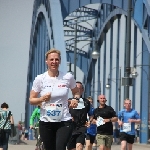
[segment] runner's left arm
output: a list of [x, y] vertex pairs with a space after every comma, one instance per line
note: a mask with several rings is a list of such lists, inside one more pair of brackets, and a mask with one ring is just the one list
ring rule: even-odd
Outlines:
[[130, 119], [127, 121], [136, 123], [138, 124], [142, 122], [141, 121], [139, 114], [138, 115], [137, 111], [135, 111], [135, 114], [133, 119]]
[[109, 122], [117, 122], [118, 120], [118, 118], [115, 111], [114, 110], [111, 106], [109, 106], [109, 110], [111, 114], [110, 118], [106, 119], [104, 119], [105, 124], [106, 123]]
[[111, 107], [112, 114], [112, 118], [109, 119], [109, 121], [113, 122], [117, 122], [118, 120], [118, 118], [114, 109]]

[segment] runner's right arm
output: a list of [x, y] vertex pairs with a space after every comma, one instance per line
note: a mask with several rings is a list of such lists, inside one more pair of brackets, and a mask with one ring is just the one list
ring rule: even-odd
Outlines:
[[123, 116], [123, 115], [122, 111], [119, 111], [118, 116], [118, 122], [119, 126], [122, 126], [123, 124], [123, 119], [124, 121]]

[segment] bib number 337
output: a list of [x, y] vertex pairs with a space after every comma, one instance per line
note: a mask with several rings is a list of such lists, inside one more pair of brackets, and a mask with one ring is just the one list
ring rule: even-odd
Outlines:
[[123, 131], [126, 132], [130, 132], [131, 130], [131, 123], [124, 123], [123, 126]]

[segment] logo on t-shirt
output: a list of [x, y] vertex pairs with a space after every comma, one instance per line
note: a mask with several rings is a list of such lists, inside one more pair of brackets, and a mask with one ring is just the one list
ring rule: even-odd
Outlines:
[[62, 87], [66, 87], [66, 85], [59, 85], [57, 86], [61, 88]]

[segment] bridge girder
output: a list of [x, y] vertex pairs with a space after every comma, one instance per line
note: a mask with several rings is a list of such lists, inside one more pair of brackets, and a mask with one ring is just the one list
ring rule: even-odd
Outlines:
[[[64, 21], [64, 26], [68, 28], [64, 31], [65, 35], [69, 36], [70, 34], [70, 39], [66, 40], [66, 47], [67, 51], [73, 55], [72, 53], [74, 50], [74, 31], [75, 25], [70, 25], [70, 22], [73, 23], [75, 18], [80, 18], [77, 29], [77, 40], [91, 39], [93, 38], [97, 40], [100, 47], [105, 37], [102, 35], [110, 29], [110, 22], [111, 22], [119, 18], [122, 14], [127, 16], [127, 0], [77, 0], [73, 1], [67, 0], [60, 0], [60, 5], [62, 10], [62, 14]], [[31, 87], [31, 83], [35, 75], [42, 71], [42, 70], [35, 69], [37, 66], [36, 62], [37, 62], [37, 59], [41, 54], [44, 58], [45, 51], [49, 48], [55, 45], [57, 46], [59, 43], [57, 39], [53, 35], [57, 35], [58, 38], [58, 32], [56, 32], [58, 25], [55, 21], [55, 16], [51, 5], [50, 0], [35, 0], [33, 15], [32, 22], [33, 20], [33, 28], [31, 29], [30, 50], [30, 62], [28, 71], [29, 71], [28, 77], [27, 98], [27, 105], [28, 103], [28, 99], [29, 91]], [[150, 39], [149, 41], [150, 33], [149, 17], [150, 15], [150, 5], [148, 1], [149, 0], [145, 0], [145, 1], [141, 3], [145, 5], [144, 10], [145, 14], [144, 20], [142, 23], [133, 16], [134, 22], [137, 28], [139, 28], [142, 34], [145, 43], [150, 52]], [[92, 66], [91, 63], [91, 58], [89, 55], [92, 50], [92, 44], [90, 43], [86, 51], [82, 49], [83, 48], [78, 46], [77, 51], [82, 58], [86, 58], [86, 62], [84, 62], [86, 66], [84, 71], [84, 67], [80, 65], [82, 64], [77, 64], [86, 75], [87, 73], [86, 79], [92, 78], [92, 74], [90, 74]], [[95, 18], [97, 17], [91, 29], [79, 24], [81, 23]], [[101, 4], [100, 9], [89, 8], [85, 5], [90, 4], [94, 4], [96, 3]], [[40, 45], [37, 41], [38, 39], [40, 42], [40, 36], [44, 37], [47, 42]], [[45, 35], [43, 35], [41, 29], [45, 29]], [[33, 50], [39, 50], [35, 56]], [[66, 19], [67, 15], [71, 18]], [[41, 49], [45, 49], [41, 53]], [[60, 38], [63, 38], [62, 33]], [[60, 19], [60, 14], [57, 14], [59, 17]], [[135, 10], [137, 7], [135, 4]], [[46, 23], [40, 21], [42, 20]], [[86, 72], [88, 68], [88, 72]], [[139, 1], [136, 2], [139, 3]], [[57, 1], [59, 0], [54, 0]], [[35, 60], [36, 57], [36, 61]], [[85, 81], [86, 84], [86, 80]]]

